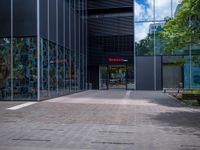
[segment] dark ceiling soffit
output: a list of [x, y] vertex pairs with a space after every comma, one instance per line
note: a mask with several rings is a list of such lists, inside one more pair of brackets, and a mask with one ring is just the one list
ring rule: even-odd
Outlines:
[[88, 14], [89, 16], [92, 15], [109, 14], [122, 13], [133, 12], [133, 7], [124, 7], [122, 8], [113, 8], [99, 9], [88, 9]]

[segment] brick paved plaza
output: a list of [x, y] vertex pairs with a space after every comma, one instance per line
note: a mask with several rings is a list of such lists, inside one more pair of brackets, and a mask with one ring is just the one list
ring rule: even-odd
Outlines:
[[200, 108], [191, 108], [180, 103], [162, 92], [140, 91], [110, 90], [108, 91], [88, 91], [58, 98], [41, 102], [16, 110], [7, 110], [9, 108], [26, 102], [0, 102], [0, 150], [200, 150]]

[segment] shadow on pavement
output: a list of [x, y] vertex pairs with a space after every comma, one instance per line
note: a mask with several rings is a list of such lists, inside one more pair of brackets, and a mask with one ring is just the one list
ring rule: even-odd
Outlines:
[[156, 121], [161, 124], [163, 125], [164, 124], [168, 127], [174, 127], [191, 128], [199, 131], [199, 133], [197, 134], [200, 138], [200, 111], [198, 112], [194, 112], [180, 111], [178, 112], [171, 112], [159, 113], [158, 115], [154, 116], [150, 116], [152, 120]]

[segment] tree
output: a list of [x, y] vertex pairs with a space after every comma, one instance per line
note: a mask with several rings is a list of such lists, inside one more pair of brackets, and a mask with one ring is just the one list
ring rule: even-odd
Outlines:
[[178, 13], [174, 19], [170, 19], [165, 25], [164, 27], [164, 31], [161, 34], [161, 35], [165, 40], [165, 51], [168, 53], [173, 53], [174, 50], [182, 49], [183, 48], [189, 46], [189, 44], [199, 44], [200, 42], [200, 0], [182, 0], [182, 5]]

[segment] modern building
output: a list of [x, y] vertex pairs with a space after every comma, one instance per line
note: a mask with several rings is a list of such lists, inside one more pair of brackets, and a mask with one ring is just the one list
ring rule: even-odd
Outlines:
[[200, 88], [200, 67], [195, 64], [192, 58], [200, 56], [200, 45], [196, 44], [188, 43], [188, 47], [177, 49], [170, 54], [166, 54], [164, 51], [166, 41], [156, 34], [162, 30], [165, 23], [176, 15], [181, 6], [177, 0], [169, 0], [162, 4], [156, 5], [157, 1], [131, 0], [29, 0], [2, 0], [0, 7], [0, 100], [43, 100], [85, 90], [89, 87], [93, 89], [106, 90], [110, 89], [139, 90], [161, 90], [164, 88], [177, 88], [182, 83], [184, 88]]
[[123, 1], [119, 0], [88, 0], [88, 59], [88, 82], [92, 83], [93, 89], [114, 89], [118, 88], [127, 89], [135, 89], [134, 72], [134, 18], [133, 11], [134, 5], [133, 0], [127, 0]]
[[87, 47], [87, 27], [86, 12], [87, 2], [84, 0], [2, 0], [0, 7], [0, 100], [42, 100], [80, 91], [85, 90], [87, 81], [87, 61], [86, 57]]

